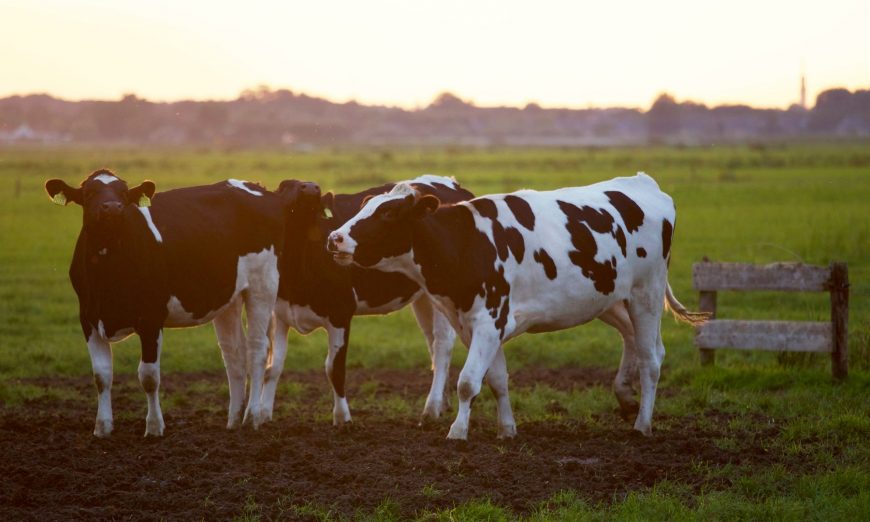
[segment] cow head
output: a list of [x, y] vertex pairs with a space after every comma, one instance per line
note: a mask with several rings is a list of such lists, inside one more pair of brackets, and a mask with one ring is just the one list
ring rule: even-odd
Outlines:
[[293, 216], [305, 220], [312, 220], [324, 212], [321, 202], [321, 188], [315, 183], [296, 180], [284, 180], [280, 184], [276, 192], [282, 199], [288, 212]]
[[437, 197], [430, 195], [421, 196], [410, 184], [402, 183], [395, 186], [391, 192], [371, 197], [364, 201], [359, 212], [342, 226], [330, 234], [327, 241], [327, 247], [337, 263], [345, 266], [354, 263], [363, 267], [373, 267], [385, 259], [402, 255], [410, 251], [412, 247], [412, 234], [415, 221], [438, 208], [440, 202]]
[[132, 189], [128, 188], [127, 183], [108, 170], [102, 169], [94, 172], [83, 181], [78, 188], [73, 188], [60, 179], [50, 179], [45, 184], [46, 191], [54, 203], [65, 206], [69, 201], [83, 206], [83, 228], [98, 237], [109, 240], [120, 227], [123, 220], [124, 210], [128, 205], [149, 206], [156, 187], [152, 181], [146, 181]]

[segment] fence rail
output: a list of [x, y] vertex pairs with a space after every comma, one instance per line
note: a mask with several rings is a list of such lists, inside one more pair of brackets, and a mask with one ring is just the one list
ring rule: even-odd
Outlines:
[[[835, 262], [826, 267], [792, 263], [777, 263], [766, 265], [708, 262], [705, 257], [704, 262], [693, 264], [693, 287], [700, 292], [700, 310], [711, 313], [713, 318], [696, 329], [695, 344], [699, 351], [702, 364], [709, 365], [715, 362], [715, 350], [725, 348], [748, 350], [789, 351], [831, 353], [833, 378], [845, 379], [848, 373], [847, 332], [848, 306], [848, 273], [846, 263]], [[722, 290], [735, 291], [802, 291], [829, 292], [831, 301], [831, 322], [751, 321], [725, 320], [716, 319], [717, 292]]]

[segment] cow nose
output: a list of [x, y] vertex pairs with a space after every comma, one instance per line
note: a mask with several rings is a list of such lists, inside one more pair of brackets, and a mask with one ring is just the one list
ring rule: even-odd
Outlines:
[[329, 235], [327, 243], [327, 250], [332, 251], [337, 251], [339, 245], [341, 245], [344, 241], [342, 234], [333, 232], [333, 233]]
[[307, 183], [303, 183], [301, 191], [303, 195], [310, 196], [320, 196], [320, 187], [315, 183], [309, 182], [305, 182]]
[[108, 214], [114, 215], [120, 213], [122, 209], [122, 203], [115, 201], [111, 201], [107, 202], [103, 202], [101, 205], [101, 211]]

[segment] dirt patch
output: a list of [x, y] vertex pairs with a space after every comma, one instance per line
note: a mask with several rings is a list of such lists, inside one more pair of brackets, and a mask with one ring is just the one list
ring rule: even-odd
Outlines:
[[[303, 384], [303, 392], [276, 414], [275, 421], [260, 430], [225, 431], [224, 398], [213, 391], [225, 380], [222, 374], [169, 375], [164, 380], [166, 394], [183, 394], [185, 401], [165, 407], [166, 436], [160, 440], [144, 439], [144, 398], [133, 376], [116, 377], [114, 392], [115, 432], [108, 441], [92, 437], [96, 402], [91, 379], [33, 379], [27, 383], [75, 390], [88, 399], [35, 400], [18, 407], [0, 409], [0, 518], [5, 519], [224, 519], [243, 512], [247, 503], [267, 517], [295, 517], [289, 506], [310, 503], [331, 506], [336, 514], [371, 510], [387, 498], [397, 503], [404, 514], [449, 507], [471, 499], [485, 498], [522, 513], [561, 490], [574, 490], [594, 501], [604, 500], [669, 479], [699, 487], [710, 486], [703, 468], [725, 465], [767, 466], [778, 460], [763, 448], [763, 439], [775, 435], [770, 427], [742, 434], [728, 431], [727, 415], [717, 414], [678, 419], [656, 418], [658, 429], [652, 438], [639, 437], [615, 414], [590, 424], [576, 421], [521, 423], [517, 440], [497, 441], [491, 420], [472, 419], [470, 443], [455, 443], [444, 438], [453, 415], [435, 425], [418, 426], [416, 417], [398, 418], [373, 409], [354, 409], [355, 421], [351, 430], [335, 430], [325, 418], [322, 398], [327, 389], [322, 372], [288, 373], [288, 379]], [[365, 382], [377, 382], [376, 395], [391, 394], [413, 402], [426, 394], [429, 378], [427, 371], [353, 371], [351, 394]], [[512, 387], [523, 387], [539, 382], [568, 389], [609, 383], [613, 373], [599, 370], [524, 370], [512, 374]], [[720, 448], [715, 441], [728, 435], [739, 447]]]

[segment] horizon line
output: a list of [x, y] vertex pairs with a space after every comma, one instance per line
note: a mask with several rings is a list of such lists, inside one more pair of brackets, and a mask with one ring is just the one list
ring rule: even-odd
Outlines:
[[[545, 110], [595, 110], [622, 109], [648, 111], [661, 96], [670, 96], [679, 104], [687, 103], [700, 105], [710, 108], [743, 106], [758, 110], [787, 110], [793, 106], [800, 106], [799, 100], [779, 106], [756, 106], [747, 102], [733, 101], [713, 104], [689, 98], [682, 99], [666, 90], [657, 94], [647, 107], [626, 105], [551, 105], [531, 99], [523, 104], [479, 104], [474, 100], [448, 90], [440, 90], [425, 104], [408, 105], [404, 104], [369, 101], [362, 101], [356, 98], [341, 100], [290, 88], [260, 84], [243, 90], [234, 97], [183, 97], [172, 99], [150, 98], [141, 96], [135, 92], [122, 93], [116, 98], [78, 97], [67, 97], [46, 91], [34, 91], [26, 93], [7, 93], [0, 95], [0, 100], [16, 97], [45, 96], [67, 102], [118, 102], [131, 95], [137, 98], [151, 103], [168, 104], [187, 102], [232, 102], [242, 99], [246, 92], [255, 92], [274, 93], [286, 91], [294, 95], [323, 100], [338, 105], [353, 103], [364, 106], [399, 109], [411, 112], [425, 109], [433, 105], [435, 101], [445, 95], [449, 95], [472, 107], [484, 109], [497, 108], [512, 108], [521, 110], [533, 105]], [[832, 86], [818, 91], [815, 98], [821, 93], [835, 89], [845, 89], [853, 92], [846, 87]], [[812, 105], [808, 103], [805, 109], [810, 109]], [[814, 98], [812, 106], [816, 105]]]

